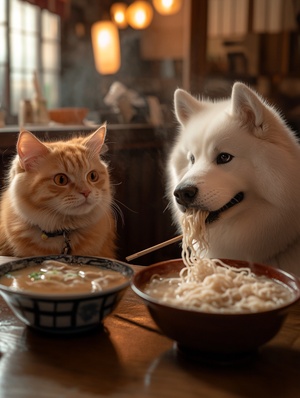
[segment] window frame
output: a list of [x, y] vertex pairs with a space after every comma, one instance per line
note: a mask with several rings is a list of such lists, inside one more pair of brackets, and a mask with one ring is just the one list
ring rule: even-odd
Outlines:
[[[36, 8], [37, 30], [34, 34], [36, 36], [37, 48], [36, 68], [35, 69], [39, 78], [42, 89], [44, 91], [45, 76], [49, 73], [56, 77], [58, 90], [59, 91], [60, 76], [61, 70], [61, 55], [60, 51], [61, 47], [61, 19], [58, 15], [47, 10], [44, 10], [30, 3], [26, 3], [28, 6]], [[14, 70], [12, 65], [11, 52], [12, 47], [11, 38], [12, 27], [10, 23], [11, 9], [12, 8], [10, 0], [4, 0], [5, 4], [5, 21], [0, 23], [4, 28], [6, 51], [6, 57], [2, 62], [0, 59], [0, 67], [4, 69], [4, 86], [1, 95], [3, 100], [0, 99], [0, 106], [4, 108], [6, 112], [6, 124], [16, 124], [18, 120], [18, 111], [13, 112], [12, 78], [12, 74]], [[59, 18], [57, 35], [56, 39], [43, 36], [43, 31], [42, 20], [45, 12], [55, 15]], [[52, 69], [47, 68], [47, 66], [43, 64], [43, 46], [45, 42], [49, 43], [53, 43], [57, 45], [57, 67]], [[24, 69], [21, 73], [24, 78], [23, 81], [26, 80], [26, 76], [29, 72]], [[57, 101], [56, 106], [58, 106], [59, 96], [59, 92], [56, 93]], [[21, 3], [25, 3], [21, 0], [16, 0]], [[32, 91], [32, 99], [34, 96], [34, 91]]]

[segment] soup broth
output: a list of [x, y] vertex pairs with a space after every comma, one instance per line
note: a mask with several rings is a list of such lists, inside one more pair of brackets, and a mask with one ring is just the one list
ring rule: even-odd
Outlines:
[[7, 286], [15, 290], [28, 291], [39, 293], [55, 294], [60, 293], [68, 294], [69, 293], [82, 293], [102, 291], [110, 289], [123, 283], [127, 280], [125, 276], [117, 272], [111, 270], [105, 269], [90, 265], [68, 264], [52, 260], [48, 260], [39, 265], [27, 267], [10, 273], [0, 277], [0, 284]]

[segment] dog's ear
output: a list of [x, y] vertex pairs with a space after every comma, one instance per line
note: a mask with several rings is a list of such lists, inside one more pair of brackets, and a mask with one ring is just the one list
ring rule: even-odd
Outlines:
[[238, 82], [233, 85], [231, 100], [231, 114], [239, 117], [245, 125], [254, 128], [259, 128], [262, 126], [264, 119], [264, 112], [265, 106], [262, 99], [252, 90], [243, 83]]
[[175, 114], [177, 118], [178, 121], [184, 126], [191, 116], [197, 112], [201, 109], [201, 103], [195, 98], [187, 92], [186, 91], [181, 89], [177, 89], [175, 92], [174, 97], [174, 102]]

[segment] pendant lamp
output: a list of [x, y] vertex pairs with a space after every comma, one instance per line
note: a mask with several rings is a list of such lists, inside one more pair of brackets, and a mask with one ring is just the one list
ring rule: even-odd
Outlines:
[[105, 20], [93, 24], [91, 29], [92, 41], [95, 64], [97, 71], [101, 74], [114, 74], [119, 70], [121, 63], [119, 34], [116, 25], [111, 21]]
[[153, 0], [153, 3], [154, 7], [159, 14], [165, 15], [169, 15], [177, 13], [180, 9], [182, 4], [182, 0]]
[[111, 6], [110, 11], [111, 17], [112, 19], [118, 27], [119, 29], [123, 29], [127, 27], [128, 25], [126, 18], [126, 14], [127, 4], [122, 2], [118, 2], [116, 3], [115, 3]]
[[153, 10], [151, 5], [146, 1], [135, 1], [127, 8], [126, 13], [126, 18], [130, 26], [135, 29], [144, 29], [148, 27], [152, 21], [153, 17]]

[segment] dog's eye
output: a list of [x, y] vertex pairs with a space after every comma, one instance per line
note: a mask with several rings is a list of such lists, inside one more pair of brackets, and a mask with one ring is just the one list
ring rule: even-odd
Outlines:
[[217, 157], [216, 161], [218, 165], [219, 164], [224, 164], [229, 162], [233, 159], [233, 155], [232, 155], [228, 153], [220, 153]]
[[189, 158], [192, 165], [193, 164], [195, 163], [195, 158], [193, 154], [190, 154]]

